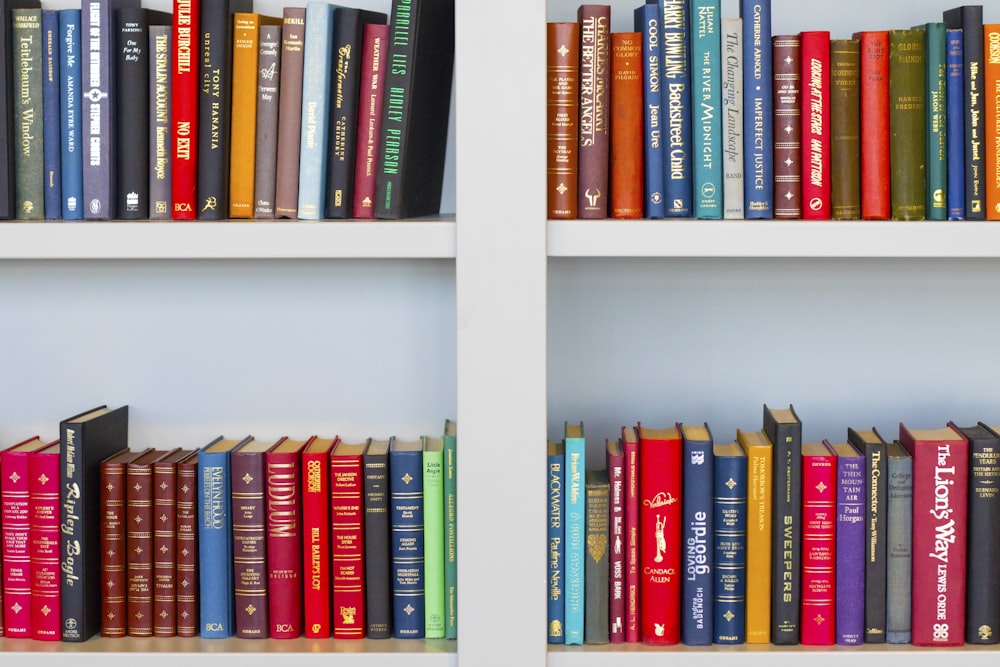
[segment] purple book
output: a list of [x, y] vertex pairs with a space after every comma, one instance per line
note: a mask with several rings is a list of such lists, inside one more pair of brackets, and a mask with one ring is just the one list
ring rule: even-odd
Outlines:
[[835, 593], [836, 616], [835, 623], [836, 643], [840, 645], [854, 645], [864, 643], [864, 602], [865, 532], [865, 456], [849, 443], [830, 445], [837, 454], [836, 588]]
[[610, 579], [609, 604], [609, 639], [612, 644], [625, 643], [625, 630], [624, 626], [626, 605], [625, 598], [625, 469], [625, 457], [622, 441], [607, 439], [606, 444], [606, 465], [610, 482], [609, 553]]

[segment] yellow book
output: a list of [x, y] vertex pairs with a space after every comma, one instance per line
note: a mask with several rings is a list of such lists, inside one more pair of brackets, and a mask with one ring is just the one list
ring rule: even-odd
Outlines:
[[748, 469], [746, 555], [746, 642], [764, 644], [770, 642], [771, 568], [771, 535], [772, 529], [771, 506], [772, 482], [772, 445], [763, 431], [749, 432], [737, 430], [737, 440], [746, 452]]

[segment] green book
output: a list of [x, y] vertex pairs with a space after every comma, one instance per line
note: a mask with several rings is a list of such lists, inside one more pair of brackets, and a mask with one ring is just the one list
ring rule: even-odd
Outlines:
[[925, 83], [926, 77], [925, 28], [889, 31], [889, 109], [891, 140], [890, 145], [890, 193], [892, 218], [896, 220], [921, 220], [926, 218], [926, 126]]
[[23, 220], [44, 220], [44, 186], [42, 86], [43, 82], [41, 8], [11, 10], [13, 32], [14, 94], [14, 125], [16, 218]]
[[927, 220], [947, 220], [947, 165], [946, 68], [947, 36], [944, 22], [931, 22], [926, 24], [925, 43], [926, 77], [925, 83], [926, 145], [926, 214]]
[[446, 420], [443, 437], [444, 481], [445, 561], [445, 639], [457, 639], [457, 488], [456, 465], [457, 427], [456, 421]]
[[425, 638], [445, 638], [445, 609], [444, 504], [443, 445], [443, 438], [423, 436], [423, 456], [424, 532], [424, 550], [425, 630]]

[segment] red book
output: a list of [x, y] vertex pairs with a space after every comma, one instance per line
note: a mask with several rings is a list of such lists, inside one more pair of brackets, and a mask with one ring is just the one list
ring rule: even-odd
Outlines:
[[622, 440], [625, 459], [625, 489], [626, 565], [625, 574], [626, 596], [625, 641], [631, 643], [640, 642], [639, 623], [639, 515], [639, 496], [638, 437], [634, 427], [622, 427]]
[[302, 495], [304, 573], [307, 579], [304, 583], [304, 628], [306, 637], [317, 638], [328, 638], [331, 634], [331, 598], [330, 517], [329, 455], [337, 439], [314, 438], [305, 447], [302, 456], [303, 480]]
[[830, 86], [830, 31], [804, 31], [800, 34], [801, 56], [802, 113], [801, 119], [802, 165], [802, 219], [821, 220], [831, 220]]
[[152, 467], [153, 477], [153, 569], [152, 573], [153, 591], [153, 635], [159, 637], [169, 637], [177, 635], [176, 601], [177, 533], [177, 464], [193, 455], [193, 451], [177, 449], [166, 457], [154, 463]]
[[199, 22], [200, 0], [174, 0], [172, 28], [171, 116], [173, 156], [171, 165], [172, 219], [192, 220], [196, 218], [197, 188], [199, 93], [199, 44]]
[[3, 581], [4, 601], [3, 614], [6, 637], [31, 637], [31, 577], [29, 540], [30, 524], [29, 499], [29, 454], [47, 447], [49, 443], [36, 436], [5, 449], [0, 455], [0, 466], [4, 472], [0, 484], [0, 502], [2, 509], [0, 520], [3, 543]]
[[827, 444], [807, 443], [802, 445], [802, 511], [801, 644], [806, 645], [833, 645], [835, 641], [835, 594], [837, 455]]
[[967, 440], [951, 422], [946, 428], [933, 430], [910, 430], [901, 423], [899, 440], [911, 455], [913, 468], [911, 606], [911, 643], [920, 646], [961, 646], [965, 639], [967, 514], [969, 449]]
[[611, 213], [613, 218], [631, 219], [643, 217], [644, 108], [643, 95], [644, 88], [642, 51], [643, 47], [643, 32], [616, 32], [611, 35], [612, 48], [611, 57], [611, 112], [613, 120], [610, 131], [611, 175]]
[[610, 585], [609, 596], [609, 637], [612, 644], [624, 643], [625, 639], [625, 505], [625, 456], [621, 440], [610, 440], [606, 440], [606, 465], [609, 481], [609, 554]]
[[1000, 104], [995, 103], [1000, 96], [1000, 23], [985, 23], [984, 28], [984, 39], [986, 50], [983, 61], [984, 98], [990, 101], [983, 106], [985, 119], [984, 123], [985, 129], [984, 160], [985, 176], [983, 180], [986, 203], [986, 219], [993, 221], [1000, 220]]
[[860, 40], [861, 170], [861, 184], [862, 220], [888, 220], [891, 214], [889, 147], [890, 132], [889, 125], [889, 54], [888, 31], [866, 31], [853, 34], [854, 38]]
[[335, 445], [330, 458], [330, 483], [333, 573], [333, 634], [335, 638], [361, 638], [365, 637], [364, 540], [363, 530], [364, 510], [364, 498], [362, 457], [367, 446], [366, 442], [354, 444], [340, 441]]
[[197, 512], [197, 464], [198, 456], [195, 452], [177, 464], [176, 531], [176, 611], [177, 635], [183, 637], [193, 637], [198, 635], [198, 580], [197, 565], [198, 561], [197, 540], [198, 519]]
[[802, 176], [802, 153], [801, 146], [802, 126], [801, 47], [799, 34], [791, 35], [777, 35], [772, 37], [774, 140], [775, 219], [798, 219], [802, 217], [801, 180]]
[[28, 457], [29, 487], [29, 523], [31, 582], [31, 630], [33, 639], [48, 641], [61, 641], [60, 594], [60, 518], [59, 461], [60, 441], [56, 440], [43, 449], [31, 452]]
[[641, 501], [639, 546], [640, 550], [640, 630], [642, 643], [660, 645], [677, 644], [680, 639], [680, 618], [682, 513], [681, 508], [682, 486], [682, 433], [676, 425], [665, 429], [648, 429], [639, 424], [637, 428], [639, 444], [639, 492]]
[[268, 607], [270, 619], [270, 638], [298, 638], [302, 634], [303, 616], [303, 602], [302, 517], [300, 479], [302, 451], [308, 442], [283, 438], [276, 447], [266, 453], [266, 525], [268, 559], [267, 572]]
[[364, 28], [359, 105], [355, 170], [355, 188], [353, 198], [353, 217], [373, 219], [382, 111], [383, 87], [385, 76], [385, 57], [388, 39], [388, 24], [365, 23]]
[[107, 637], [126, 637], [127, 610], [126, 605], [127, 582], [126, 569], [126, 464], [131, 460], [151, 450], [147, 448], [141, 452], [121, 451], [100, 462], [100, 495], [102, 512], [100, 530], [101, 556], [102, 560], [101, 635]]

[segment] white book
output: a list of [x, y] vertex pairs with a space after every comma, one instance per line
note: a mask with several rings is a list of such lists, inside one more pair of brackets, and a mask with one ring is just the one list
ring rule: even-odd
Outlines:
[[742, 69], [743, 54], [742, 41], [742, 18], [722, 18], [722, 61], [723, 85], [722, 90], [724, 177], [724, 219], [744, 219], [743, 150], [743, 114]]

